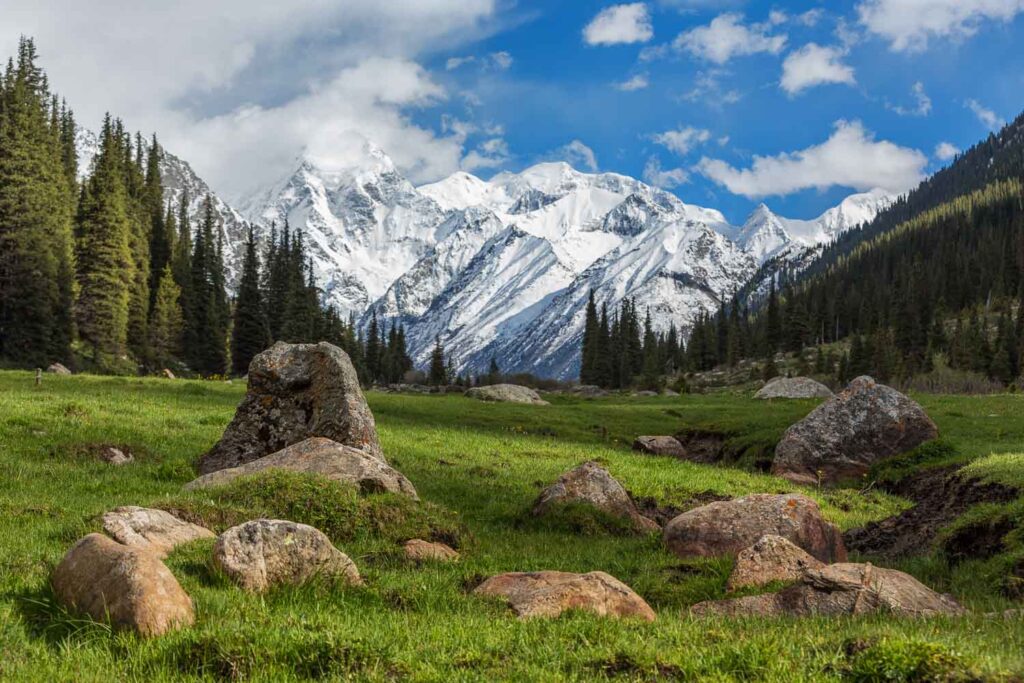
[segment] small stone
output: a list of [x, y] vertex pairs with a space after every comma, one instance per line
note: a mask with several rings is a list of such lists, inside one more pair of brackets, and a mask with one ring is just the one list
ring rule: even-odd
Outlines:
[[116, 447], [110, 446], [103, 448], [100, 452], [100, 457], [103, 461], [116, 466], [124, 465], [133, 462], [133, 457], [131, 453]]
[[632, 450], [653, 455], [674, 457], [684, 459], [687, 457], [687, 451], [683, 446], [675, 437], [669, 436], [640, 436], [635, 439]]
[[132, 547], [148, 550], [162, 558], [179, 545], [199, 539], [216, 537], [213, 532], [201, 526], [184, 521], [163, 510], [129, 506], [117, 508], [102, 515], [103, 530], [119, 543]]
[[636, 618], [650, 622], [656, 619], [655, 613], [645, 601], [630, 588], [609, 574], [598, 571], [582, 574], [550, 571], [523, 573], [507, 573], [490, 578], [474, 590], [474, 595], [500, 597], [504, 598], [520, 618], [545, 617], [556, 617], [568, 610], [577, 609], [591, 612], [601, 616], [620, 618]]
[[442, 543], [436, 543], [418, 539], [413, 539], [406, 541], [403, 545], [403, 550], [406, 558], [415, 562], [433, 561], [442, 562], [451, 562], [459, 559], [459, 553], [447, 545]]
[[775, 535], [766, 535], [748, 548], [740, 552], [727, 583], [727, 590], [732, 591], [745, 587], [765, 585], [776, 581], [785, 582], [800, 580], [808, 569], [821, 569], [826, 565], [786, 539]]
[[218, 537], [213, 550], [213, 564], [248, 592], [263, 592], [278, 585], [300, 585], [316, 577], [336, 577], [352, 585], [362, 584], [359, 572], [349, 557], [336, 548], [325, 534], [310, 526], [282, 520], [258, 519], [230, 528]]
[[88, 615], [98, 621], [110, 621], [116, 628], [133, 630], [144, 637], [155, 636], [193, 624], [195, 619], [192, 601], [157, 555], [148, 551], [122, 545], [100, 534], [90, 534], [79, 541], [70, 549], [56, 568], [51, 581], [55, 596], [61, 604]]

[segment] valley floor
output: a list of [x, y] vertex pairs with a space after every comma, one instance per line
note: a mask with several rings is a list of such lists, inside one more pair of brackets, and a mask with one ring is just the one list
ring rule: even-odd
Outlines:
[[[637, 497], [684, 510], [709, 497], [795, 490], [793, 485], [749, 469], [787, 426], [814, 408], [813, 401], [757, 402], [745, 396], [726, 395], [586, 400], [555, 395], [548, 407], [483, 404], [462, 397], [367, 394], [387, 457], [414, 483], [424, 501], [452, 510], [466, 527], [459, 564], [414, 566], [399, 558], [393, 539], [363, 535], [336, 544], [357, 563], [367, 585], [342, 589], [319, 584], [252, 597], [208, 569], [210, 541], [198, 541], [173, 552], [167, 563], [197, 605], [195, 627], [148, 641], [84, 620], [55, 606], [47, 584], [50, 571], [74, 540], [98, 528], [97, 515], [118, 505], [158, 505], [179, 497], [181, 486], [195, 476], [191, 463], [220, 437], [244, 391], [245, 385], [144, 379], [47, 376], [37, 389], [29, 372], [1, 372], [0, 388], [0, 680], [54, 681], [171, 680], [598, 680], [929, 680], [941, 675], [1001, 680], [1024, 674], [1024, 619], [981, 616], [1020, 606], [1003, 597], [985, 562], [966, 562], [952, 569], [939, 557], [914, 558], [899, 565], [937, 590], [954, 593], [976, 616], [915, 621], [885, 617], [831, 620], [696, 619], [685, 608], [701, 600], [723, 597], [731, 561], [681, 561], [665, 551], [658, 537], [617, 536], [535, 522], [527, 514], [541, 487], [584, 460], [599, 459]], [[634, 588], [659, 614], [654, 624], [607, 620], [579, 613], [549, 620], [518, 621], [504, 606], [468, 594], [483, 577], [509, 570], [607, 571]], [[994, 453], [1024, 452], [1024, 396], [918, 397], [941, 428], [945, 448], [935, 451], [948, 461], [964, 462]], [[728, 433], [737, 467], [697, 465], [631, 453], [628, 445], [638, 434], [671, 434], [687, 427]], [[907, 501], [873, 490], [805, 491], [820, 502], [827, 517], [846, 530], [906, 509]], [[137, 460], [116, 468], [93, 457], [95, 444], [127, 445]]]

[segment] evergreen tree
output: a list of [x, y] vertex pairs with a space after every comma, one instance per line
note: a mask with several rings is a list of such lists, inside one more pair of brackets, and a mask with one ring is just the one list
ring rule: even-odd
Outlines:
[[435, 345], [432, 351], [428, 375], [428, 380], [431, 386], [442, 386], [448, 383], [449, 372], [449, 367], [445, 357], [444, 349], [439, 336], [435, 338]]
[[183, 319], [180, 304], [180, 290], [174, 279], [170, 264], [166, 264], [157, 283], [155, 300], [149, 323], [148, 331], [150, 336], [149, 343], [155, 367], [166, 367], [175, 364], [180, 352], [183, 327]]
[[585, 323], [581, 349], [581, 360], [580, 379], [581, 383], [589, 385], [595, 384], [598, 380], [599, 348], [599, 322], [594, 292], [590, 290], [585, 316]]
[[247, 238], [241, 276], [236, 297], [233, 320], [231, 349], [232, 369], [235, 375], [243, 375], [247, 373], [249, 365], [253, 357], [268, 347], [270, 343], [270, 333], [260, 287], [260, 271], [255, 234], [250, 226]]

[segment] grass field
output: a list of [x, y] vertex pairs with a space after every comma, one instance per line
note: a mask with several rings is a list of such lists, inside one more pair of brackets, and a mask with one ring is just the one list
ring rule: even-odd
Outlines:
[[[97, 515], [118, 505], [212, 507], [214, 494], [181, 496], [181, 485], [195, 477], [192, 462], [220, 436], [244, 392], [244, 384], [48, 376], [38, 389], [29, 373], [2, 372], [0, 387], [0, 681], [329, 680], [762, 680], [1008, 680], [1024, 673], [1024, 620], [986, 618], [979, 613], [1014, 607], [985, 576], [983, 563], [949, 569], [939, 557], [918, 558], [903, 565], [935, 588], [953, 593], [980, 614], [965, 618], [916, 621], [886, 617], [832, 620], [692, 619], [684, 609], [698, 600], [722, 597], [730, 561], [682, 562], [665, 551], [657, 537], [622, 536], [536, 522], [526, 515], [540, 488], [583, 460], [598, 459], [636, 496], [655, 498], [659, 504], [686, 507], [705, 496], [795, 490], [789, 483], [740, 468], [702, 466], [634, 454], [627, 449], [634, 435], [692, 428], [721, 430], [739, 453], [773, 444], [785, 428], [813, 408], [814, 402], [760, 402], [729, 395], [584, 400], [554, 396], [550, 407], [482, 404], [457, 396], [368, 395], [389, 461], [410, 478], [434, 515], [462, 528], [460, 563], [417, 567], [400, 560], [394, 541], [419, 519], [396, 507], [390, 530], [348, 532], [314, 496], [327, 495], [324, 488], [293, 486], [274, 500], [254, 496], [235, 502], [245, 510], [269, 515], [281, 509], [320, 514], [338, 546], [355, 560], [367, 584], [357, 589], [318, 584], [256, 596], [244, 594], [209, 568], [210, 542], [197, 542], [174, 551], [167, 563], [197, 605], [195, 627], [147, 641], [64, 612], [53, 601], [47, 584], [51, 569], [75, 540], [98, 527]], [[655, 624], [618, 622], [576, 613], [552, 620], [518, 621], [500, 604], [475, 598], [466, 589], [495, 572], [540, 569], [607, 571], [635, 588], [659, 614]], [[1024, 396], [920, 397], [942, 431], [942, 445], [927, 456], [945, 462], [969, 462], [996, 453], [1024, 452]], [[889, 495], [846, 490], [806, 492], [820, 500], [826, 515], [845, 529], [888, 516], [907, 504]], [[136, 455], [135, 463], [119, 468], [95, 460], [90, 445], [124, 444]], [[1003, 480], [1018, 476], [1013, 458], [985, 466]], [[378, 511], [390, 509], [384, 497], [372, 503]], [[921, 466], [910, 457], [900, 467]], [[387, 513], [374, 520], [387, 528]]]

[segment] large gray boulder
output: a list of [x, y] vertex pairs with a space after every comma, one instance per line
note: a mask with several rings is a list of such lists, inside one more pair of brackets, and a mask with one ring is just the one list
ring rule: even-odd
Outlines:
[[864, 475], [875, 462], [907, 451], [938, 436], [938, 428], [919, 404], [892, 388], [879, 384], [869, 377], [858, 377], [843, 392], [819, 406], [805, 418], [788, 429], [776, 447], [772, 473], [801, 484], [831, 483]]
[[618, 618], [635, 618], [650, 622], [656, 620], [656, 615], [647, 603], [629, 587], [609, 574], [598, 571], [581, 574], [553, 571], [523, 573], [519, 572], [503, 574], [490, 578], [473, 591], [475, 595], [497, 597], [506, 600], [515, 613], [521, 618], [544, 617], [556, 617], [568, 610], [583, 610], [602, 616]]
[[535, 390], [522, 386], [510, 384], [497, 384], [472, 388], [464, 393], [467, 397], [490, 402], [506, 402], [539, 405], [548, 405], [547, 401], [543, 400]]
[[194, 623], [194, 613], [192, 601], [157, 555], [147, 550], [125, 546], [95, 532], [83, 538], [70, 549], [55, 569], [51, 581], [54, 594], [62, 605], [85, 614], [98, 621], [109, 621], [115, 628], [131, 630], [145, 637], [156, 636]]
[[202, 489], [226, 484], [240, 477], [270, 470], [282, 470], [320, 475], [332, 480], [353, 484], [363, 493], [399, 493], [418, 501], [418, 494], [411, 482], [402, 474], [383, 461], [363, 451], [339, 444], [326, 438], [313, 437], [238, 467], [215, 471], [201, 476], [184, 486], [185, 490]]
[[771, 380], [754, 395], [756, 399], [797, 399], [830, 398], [835, 395], [828, 387], [810, 378], [803, 377], [789, 378], [778, 377]]
[[641, 515], [632, 499], [619, 482], [612, 477], [608, 470], [593, 461], [582, 464], [576, 468], [562, 475], [559, 480], [542, 491], [533, 508], [533, 514], [537, 516], [557, 514], [560, 506], [567, 504], [583, 504], [588, 505], [627, 522], [638, 532], [660, 531], [660, 527], [656, 522]]
[[311, 526], [282, 520], [258, 519], [230, 528], [218, 537], [213, 552], [214, 565], [245, 590], [251, 592], [263, 592], [278, 585], [300, 585], [316, 577], [337, 578], [348, 584], [357, 585], [361, 583], [359, 572], [350, 558], [335, 547], [326, 535]]
[[336, 346], [323, 342], [316, 344], [290, 344], [278, 342], [271, 348], [257, 355], [250, 364], [248, 392], [220, 441], [200, 459], [199, 470], [203, 474], [238, 466], [255, 460], [313, 436], [320, 436], [363, 451], [383, 461], [384, 457], [377, 435], [374, 419], [361, 390], [357, 374], [347, 354]]
[[870, 564], [857, 564], [843, 563], [805, 571], [799, 584], [775, 593], [699, 603], [690, 610], [698, 615], [757, 616], [839, 616], [881, 613], [914, 617], [928, 617], [942, 615], [959, 615], [965, 613], [965, 609], [949, 596], [939, 594], [925, 586], [911, 576], [900, 571], [875, 567]]
[[846, 552], [841, 533], [837, 528], [822, 517], [819, 506], [814, 500], [800, 494], [754, 494], [738, 499], [714, 502], [688, 511], [671, 520], [664, 529], [663, 538], [669, 550], [682, 558], [701, 557], [735, 556], [767, 535], [781, 536], [823, 562], [846, 561]]
[[179, 545], [203, 538], [214, 538], [215, 534], [204, 527], [182, 520], [163, 510], [129, 506], [117, 508], [104, 514], [102, 518], [103, 529], [107, 534], [120, 543], [131, 547], [148, 550], [162, 557]]

